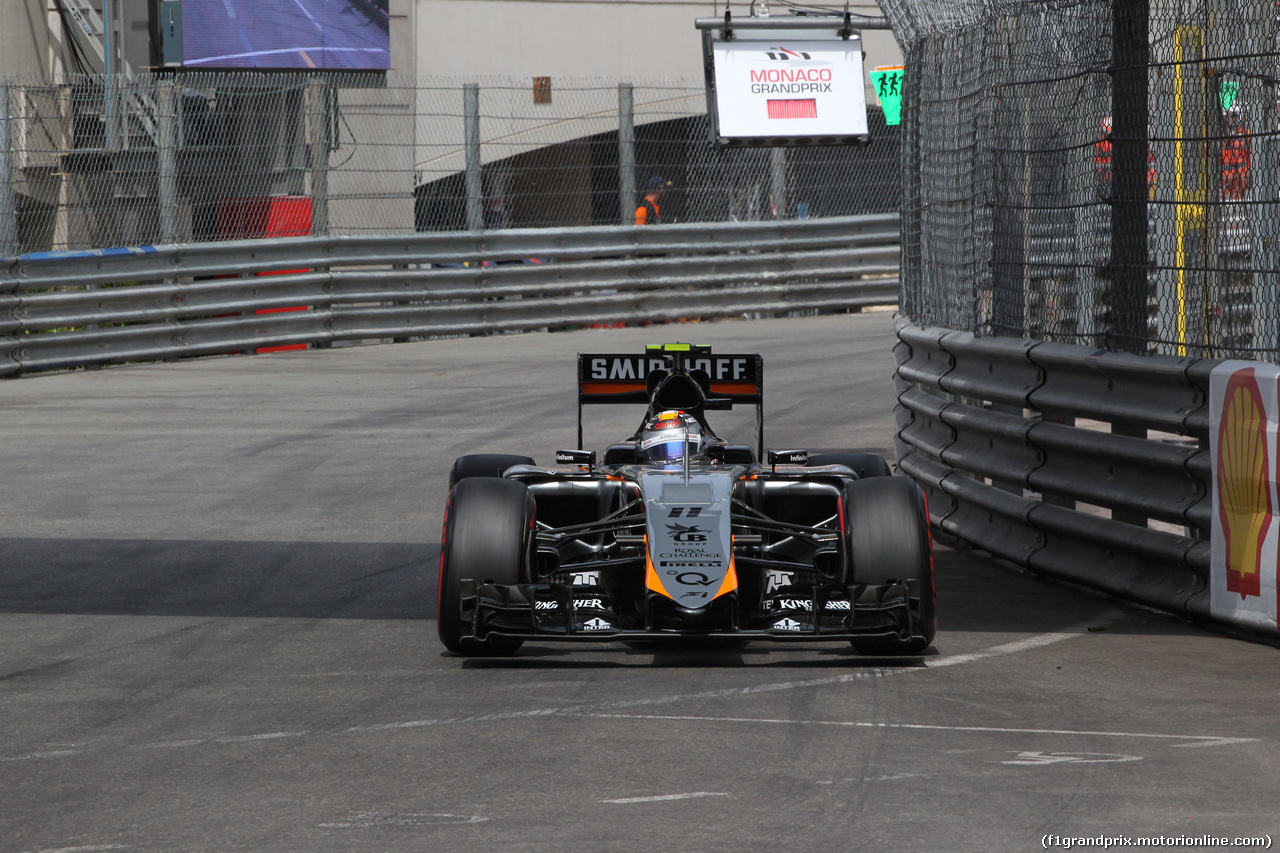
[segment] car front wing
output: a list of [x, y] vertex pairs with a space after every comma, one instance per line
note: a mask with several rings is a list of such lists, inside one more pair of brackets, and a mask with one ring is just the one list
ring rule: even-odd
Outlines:
[[463, 606], [470, 611], [470, 633], [463, 635], [482, 640], [495, 636], [534, 640], [599, 642], [667, 639], [684, 636], [789, 642], [842, 640], [892, 636], [907, 640], [924, 632], [916, 623], [910, 601], [921, 594], [918, 580], [881, 584], [820, 584], [798, 591], [783, 589], [750, 606], [751, 613], [744, 613], [736, 593], [727, 593], [711, 605], [696, 610], [680, 608], [669, 599], [649, 592], [644, 602], [615, 602], [604, 587], [554, 583], [501, 585], [480, 581], [463, 581]]

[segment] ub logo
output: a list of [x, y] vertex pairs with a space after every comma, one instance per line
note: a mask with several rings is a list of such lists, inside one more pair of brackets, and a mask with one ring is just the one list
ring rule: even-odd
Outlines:
[[678, 524], [668, 524], [667, 527], [671, 534], [673, 542], [707, 542], [707, 531], [703, 531], [695, 525], [686, 526]]

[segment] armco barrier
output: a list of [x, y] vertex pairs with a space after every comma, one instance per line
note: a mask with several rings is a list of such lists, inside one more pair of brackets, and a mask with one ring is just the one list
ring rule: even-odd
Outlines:
[[917, 327], [898, 317], [896, 447], [901, 470], [915, 478], [928, 495], [932, 521], [942, 529], [1014, 563], [1098, 588], [1154, 607], [1209, 618], [1211, 478], [1207, 379], [1216, 360], [1118, 354], [1081, 347], [1008, 338], [980, 338], [946, 329]]
[[[492, 333], [599, 323], [674, 320], [683, 317], [890, 305], [898, 301], [898, 224], [896, 214], [783, 221], [680, 224], [655, 227], [596, 227], [413, 234], [378, 237], [292, 238], [30, 255], [0, 260], [0, 375], [73, 367], [223, 353], [294, 344]], [[257, 314], [262, 310], [302, 306], [308, 310]]]

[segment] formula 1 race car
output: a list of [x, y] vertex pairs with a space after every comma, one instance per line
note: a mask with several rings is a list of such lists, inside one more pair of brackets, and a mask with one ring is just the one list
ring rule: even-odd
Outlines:
[[[582, 447], [583, 404], [644, 404], [648, 410], [633, 437], [605, 449], [602, 459], [584, 448], [557, 452], [556, 467], [538, 467], [531, 458], [500, 453], [458, 457], [451, 471], [439, 570], [438, 631], [445, 648], [466, 655], [512, 654], [525, 640], [649, 642], [687, 637], [782, 641], [850, 641], [858, 653], [884, 655], [920, 654], [931, 644], [936, 630], [933, 560], [923, 494], [910, 478], [893, 475], [881, 457], [852, 451], [809, 454], [803, 450], [763, 451], [763, 367], [760, 355], [712, 355], [710, 348], [680, 344], [651, 347], [644, 355], [584, 354], [579, 356], [578, 448]], [[711, 430], [706, 412], [755, 404], [758, 448], [725, 442]]]

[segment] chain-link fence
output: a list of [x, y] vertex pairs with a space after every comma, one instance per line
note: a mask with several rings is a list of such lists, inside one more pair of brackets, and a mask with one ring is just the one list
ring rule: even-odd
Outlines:
[[1280, 355], [1280, 184], [1277, 137], [1277, 5], [1271, 0], [1242, 3], [1219, 0], [1084, 0], [1080, 2], [885, 0], [881, 4], [905, 50], [903, 256], [904, 306], [914, 321], [991, 335], [1024, 336], [1141, 352], [1274, 358]]
[[398, 80], [358, 75], [319, 77], [287, 74], [185, 73], [171, 78], [79, 77], [54, 85], [9, 80], [0, 91], [0, 254], [308, 234], [329, 235], [631, 223], [653, 177], [669, 185], [659, 202], [661, 222], [745, 220], [891, 212], [898, 208], [898, 134], [873, 107], [867, 146], [719, 151], [710, 141], [703, 84], [699, 81], [526, 80]]

